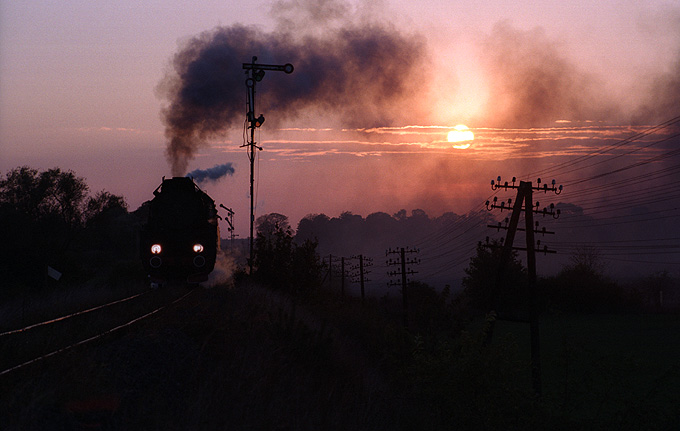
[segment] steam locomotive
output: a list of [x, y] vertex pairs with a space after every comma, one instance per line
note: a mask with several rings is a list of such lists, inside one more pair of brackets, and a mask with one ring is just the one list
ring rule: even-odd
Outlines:
[[219, 249], [219, 235], [218, 216], [214, 200], [199, 188], [191, 178], [175, 177], [168, 179], [164, 177], [161, 184], [153, 193], [155, 197], [150, 201], [148, 219], [140, 233], [140, 248], [143, 265], [153, 286], [157, 286], [169, 281], [180, 281], [190, 283], [198, 283], [207, 280], [215, 265], [216, 255]]

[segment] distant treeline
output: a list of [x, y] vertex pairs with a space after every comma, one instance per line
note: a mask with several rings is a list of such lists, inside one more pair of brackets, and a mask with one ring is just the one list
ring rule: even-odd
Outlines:
[[[54, 282], [48, 278], [48, 266], [63, 274], [62, 283], [81, 282], [106, 274], [110, 277], [142, 277], [138, 254], [138, 230], [145, 220], [146, 204], [130, 214], [124, 198], [104, 191], [92, 194], [84, 179], [71, 172], [56, 168], [40, 171], [25, 166], [13, 169], [0, 178], [0, 238], [4, 239], [0, 253], [0, 276], [5, 287], [0, 294], [10, 294], [28, 288], [38, 288]], [[466, 288], [470, 302], [481, 308], [488, 306], [484, 300], [497, 294], [489, 290], [496, 273], [494, 262], [477, 243], [489, 235], [497, 239], [504, 234], [487, 227], [498, 222], [485, 210], [462, 215], [449, 212], [433, 218], [420, 208], [408, 212], [403, 209], [393, 214], [377, 212], [364, 217], [347, 211], [335, 218], [322, 214], [310, 214], [299, 221], [296, 231], [291, 228], [285, 215], [273, 213], [258, 217], [255, 270], [263, 280], [283, 282], [290, 287], [303, 283], [306, 291], [323, 282], [329, 255], [348, 257], [360, 254], [382, 260], [387, 249], [402, 247], [422, 247], [421, 261], [415, 281], [442, 289], [446, 284]], [[680, 306], [680, 295], [677, 276], [667, 271], [649, 271], [626, 283], [612, 276], [611, 269], [596, 245], [557, 255], [562, 259], [541, 259], [541, 267], [551, 264], [555, 270], [539, 279], [544, 307], [575, 311], [610, 311], [639, 308], [668, 309]], [[565, 216], [572, 216], [571, 225], [585, 217], [577, 206], [561, 205]], [[371, 277], [383, 286], [386, 270], [378, 261]], [[515, 255], [517, 268], [523, 268], [524, 253]], [[572, 227], [565, 230], [567, 234], [575, 233]]]
[[296, 234], [296, 240], [318, 239], [320, 254], [332, 253], [349, 256], [361, 253], [383, 255], [387, 248], [411, 246], [443, 240], [441, 235], [455, 225], [475, 226], [480, 227], [495, 221], [490, 214], [485, 212], [461, 215], [451, 212], [447, 212], [438, 217], [430, 217], [423, 209], [413, 209], [410, 214], [404, 208], [393, 215], [383, 212], [376, 212], [364, 217], [345, 211], [338, 217], [330, 217], [324, 214], [312, 214], [305, 217], [299, 222]]

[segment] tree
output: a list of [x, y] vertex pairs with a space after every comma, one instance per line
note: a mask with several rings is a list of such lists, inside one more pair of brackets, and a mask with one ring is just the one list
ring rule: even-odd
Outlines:
[[293, 286], [297, 292], [308, 292], [321, 285], [321, 276], [323, 269], [323, 265], [317, 252], [318, 241], [312, 240], [306, 240], [300, 244], [293, 243], [293, 252], [291, 268], [291, 279]]
[[69, 234], [83, 223], [83, 218], [88, 188], [83, 178], [77, 177], [72, 171], [64, 172], [57, 167], [43, 172], [24, 166], [8, 172], [5, 179], [0, 181], [0, 203], [6, 210], [26, 219], [38, 222], [51, 222], [53, 228], [62, 227], [66, 228]]
[[88, 198], [83, 215], [85, 222], [85, 228], [82, 232], [87, 234], [88, 240], [87, 248], [97, 247], [101, 251], [106, 251], [107, 257], [113, 259], [124, 256], [125, 252], [133, 249], [136, 245], [134, 228], [136, 224], [133, 216], [128, 213], [128, 206], [123, 198], [112, 194], [106, 191], [100, 191], [93, 197]]
[[255, 242], [255, 275], [260, 281], [275, 287], [297, 291], [310, 289], [320, 284], [320, 277], [322, 266], [316, 248], [318, 244], [316, 240], [306, 239], [300, 244], [295, 243], [287, 216], [276, 213], [261, 216], [257, 220], [257, 236]]
[[93, 197], [89, 198], [85, 207], [84, 217], [88, 224], [93, 223], [97, 223], [101, 219], [107, 217], [115, 217], [127, 213], [128, 207], [123, 197], [114, 195], [106, 191], [100, 191]]
[[256, 269], [256, 275], [259, 280], [268, 284], [280, 284], [287, 286], [289, 281], [286, 277], [289, 275], [290, 263], [292, 259], [292, 247], [293, 239], [288, 220], [286, 216], [276, 213], [264, 215], [259, 217], [256, 222], [256, 234], [254, 256], [254, 265]]
[[299, 221], [296, 231], [295, 239], [299, 242], [302, 242], [306, 240], [316, 240], [320, 241], [328, 236], [327, 228], [330, 218], [324, 214], [308, 214]]
[[500, 284], [498, 279], [502, 252], [500, 242], [494, 241], [487, 247], [481, 244], [477, 246], [476, 255], [470, 259], [470, 264], [465, 270], [466, 275], [462, 281], [463, 291], [463, 297], [473, 309], [485, 312], [492, 310], [503, 313], [515, 314], [525, 309], [528, 301], [527, 288], [527, 273], [516, 252], [512, 251], [510, 261], [506, 264]]
[[577, 247], [575, 252], [571, 254], [569, 259], [570, 263], [564, 270], [571, 270], [580, 272], [586, 274], [588, 274], [593, 277], [603, 277], [606, 266], [602, 259], [599, 251], [596, 247], [588, 246]]
[[83, 256], [74, 257], [73, 242], [80, 236], [82, 243], [78, 252], [83, 253], [91, 246], [89, 235], [82, 235], [87, 226], [109, 213], [127, 214], [127, 207], [123, 198], [106, 192], [101, 192], [93, 198], [88, 198], [89, 188], [84, 179], [72, 172], [54, 168], [41, 172], [26, 166], [10, 170], [0, 182], [0, 236], [3, 240], [3, 246], [0, 251], [0, 269], [4, 270], [10, 279], [21, 280], [32, 285], [42, 285], [45, 265], [60, 265], [63, 270], [69, 260], [74, 262], [81, 261]]
[[270, 239], [277, 234], [281, 232], [284, 232], [292, 234], [287, 216], [277, 213], [271, 213], [259, 217], [256, 221], [256, 231], [258, 236], [262, 236], [268, 239]]
[[555, 278], [549, 280], [545, 283], [549, 298], [550, 306], [566, 311], [583, 312], [593, 312], [616, 311], [625, 305], [626, 299], [622, 289], [605, 275], [605, 265], [602, 260], [598, 249], [594, 247], [579, 247], [570, 257], [570, 263], [562, 268]]

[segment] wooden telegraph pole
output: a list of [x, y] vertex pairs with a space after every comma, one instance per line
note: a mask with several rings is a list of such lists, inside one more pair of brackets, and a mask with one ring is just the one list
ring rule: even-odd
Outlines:
[[362, 304], [364, 303], [365, 297], [365, 282], [371, 281], [365, 276], [372, 271], [365, 269], [368, 267], [372, 266], [373, 262], [372, 258], [368, 258], [360, 254], [358, 256], [354, 256], [350, 259], [358, 259], [358, 264], [356, 264], [351, 267], [352, 273], [351, 272], [352, 281], [360, 283], [361, 297]]
[[[418, 273], [406, 265], [411, 265], [420, 263], [420, 259], [407, 259], [406, 254], [419, 253], [419, 249], [409, 249], [401, 247], [403, 248], [389, 249], [386, 252], [386, 256], [393, 254], [398, 254], [401, 258], [398, 260], [388, 259], [386, 263], [389, 266], [399, 266], [400, 269], [395, 271], [388, 271], [388, 276], [400, 276], [401, 280], [401, 287], [403, 307], [403, 323], [404, 327], [408, 328], [408, 305], [407, 288], [410, 281], [406, 276]], [[390, 281], [387, 286], [399, 285], [400, 282]]]
[[341, 257], [341, 296], [344, 296], [345, 284], [345, 257]]
[[[502, 184], [499, 176], [497, 182], [491, 181], [492, 190], [506, 189], [516, 189], [517, 193], [509, 223], [505, 226], [500, 225], [490, 227], [507, 230], [506, 238], [502, 246], [502, 250], [496, 282], [497, 291], [501, 290], [504, 280], [505, 270], [512, 256], [512, 250], [527, 250], [527, 261], [529, 300], [529, 316], [531, 347], [531, 363], [532, 385], [535, 393], [540, 396], [542, 392], [540, 357], [539, 314], [536, 290], [536, 258], [535, 233], [555, 233], [539, 229], [534, 224], [534, 214], [548, 215], [554, 218], [559, 218], [560, 210], [555, 210], [553, 204], [540, 210], [538, 201], [534, 206], [533, 199], [533, 191], [539, 191], [561, 193], [562, 186], [556, 187], [554, 179], [550, 188], [546, 183], [541, 188], [541, 180], [537, 179], [537, 186], [533, 187], [532, 182], [520, 181], [519, 185], [515, 185], [517, 179], [513, 178], [511, 186], [508, 182]], [[517, 230], [522, 230], [526, 231], [526, 248], [512, 247]], [[512, 204], [509, 199], [507, 207], [504, 202], [499, 203], [495, 196], [493, 202], [486, 201], [486, 208], [490, 211], [494, 209], [509, 210]], [[518, 226], [521, 211], [525, 213], [525, 229], [520, 229]], [[487, 343], [492, 339], [494, 321], [487, 335]], [[544, 247], [543, 253], [557, 253]]]

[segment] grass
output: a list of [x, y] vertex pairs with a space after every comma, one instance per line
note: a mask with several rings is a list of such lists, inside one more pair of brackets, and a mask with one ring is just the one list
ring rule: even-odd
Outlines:
[[[553, 415], [576, 429], [666, 429], [680, 419], [680, 370], [678, 360], [680, 356], [680, 316], [667, 314], [608, 314], [604, 315], [550, 315], [542, 317], [540, 327], [542, 380], [545, 403], [550, 406]], [[498, 338], [511, 336], [516, 341], [518, 349], [527, 365], [530, 357], [528, 324], [501, 322], [497, 324]], [[524, 378], [529, 381], [528, 365]]]
[[438, 313], [434, 299], [426, 308], [439, 322], [422, 321], [407, 331], [401, 325], [400, 313], [389, 314], [380, 300], [341, 299], [322, 294], [294, 300], [282, 293], [244, 284], [232, 287], [197, 288], [187, 299], [122, 332], [28, 368], [0, 381], [0, 421], [5, 429], [66, 429], [82, 426], [84, 419], [72, 407], [96, 404], [113, 406], [111, 411], [99, 411], [92, 420], [106, 429], [368, 429], [380, 430], [435, 429], [546, 429], [569, 430], [672, 429], [680, 420], [680, 371], [676, 363], [680, 355], [680, 316], [674, 315], [544, 315], [541, 321], [541, 350], [543, 374], [543, 398], [534, 398], [529, 375], [529, 325], [498, 321], [491, 346], [484, 346], [483, 323], [466, 324], [464, 332], [432, 329], [450, 326], [451, 313]]
[[223, 288], [197, 289], [184, 301], [123, 332], [20, 371], [3, 380], [0, 395], [0, 421], [5, 429], [69, 429], [83, 424], [69, 407], [104, 400], [118, 408], [110, 415], [96, 419], [107, 429], [343, 429], [378, 429], [391, 423], [380, 387], [370, 379], [367, 364], [359, 362], [352, 366], [340, 359], [336, 349], [343, 350], [330, 331], [302, 321], [286, 301], [282, 302], [264, 290], [241, 286], [234, 289]]

